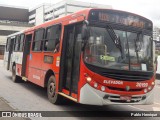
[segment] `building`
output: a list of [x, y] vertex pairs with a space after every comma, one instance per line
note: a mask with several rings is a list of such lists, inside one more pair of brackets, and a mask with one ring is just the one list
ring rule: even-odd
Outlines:
[[53, 5], [51, 4], [45, 4], [38, 6], [34, 8], [29, 11], [29, 23], [34, 25], [38, 25], [47, 21], [60, 17], [70, 14], [85, 8], [105, 8], [112, 9], [112, 6], [108, 5], [106, 5], [91, 3], [84, 2], [69, 0], [65, 0], [63, 1], [62, 1]]
[[18, 7], [2, 5], [0, 5], [0, 58], [2, 54], [3, 56], [4, 50], [4, 49], [6, 42], [6, 36], [7, 36], [13, 33], [23, 30], [32, 26], [34, 25], [28, 25], [29, 10], [27, 9], [22, 8]]
[[159, 56], [160, 54], [160, 28], [156, 27], [154, 27], [153, 30], [153, 40], [157, 41], [155, 42], [156, 44], [155, 43], [155, 48], [156, 52], [155, 50], [156, 56]]
[[153, 40], [160, 41], [160, 28], [156, 27], [154, 27], [153, 32]]
[[6, 43], [6, 36], [10, 34], [15, 33], [15, 32], [23, 30], [32, 26], [34, 26], [29, 24], [28, 25], [29, 10], [27, 9], [17, 7], [0, 5], [0, 45], [2, 45]]

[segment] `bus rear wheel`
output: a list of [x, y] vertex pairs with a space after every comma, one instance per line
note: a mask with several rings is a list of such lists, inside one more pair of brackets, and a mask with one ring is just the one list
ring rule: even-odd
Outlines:
[[52, 76], [54, 75], [50, 76], [49, 81], [48, 79], [47, 92], [48, 98], [51, 103], [56, 104], [62, 104], [64, 99], [62, 96], [57, 93], [56, 92], [56, 81], [54, 76]]
[[14, 65], [12, 69], [12, 81], [15, 82], [15, 83], [20, 81], [20, 77], [16, 75], [16, 66]]

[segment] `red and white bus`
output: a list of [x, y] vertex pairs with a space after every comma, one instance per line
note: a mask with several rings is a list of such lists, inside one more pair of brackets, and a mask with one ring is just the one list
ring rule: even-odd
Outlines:
[[154, 56], [153, 41], [152, 39], [153, 25], [151, 21], [141, 16], [129, 12], [107, 9], [86, 9], [67, 16], [52, 20], [43, 24], [31, 28], [8, 36], [7, 41], [4, 62], [6, 68], [12, 70], [12, 78], [15, 83], [20, 80], [29, 81], [42, 87], [47, 88], [47, 92], [49, 101], [55, 104], [58, 104], [62, 102], [64, 97], [82, 104], [100, 105], [115, 104], [151, 104], [153, 101], [153, 90], [155, 83], [155, 76], [153, 60]]

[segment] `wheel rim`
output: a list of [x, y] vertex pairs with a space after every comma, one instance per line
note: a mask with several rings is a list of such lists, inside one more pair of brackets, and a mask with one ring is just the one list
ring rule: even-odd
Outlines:
[[52, 97], [54, 97], [55, 93], [55, 83], [53, 81], [51, 84], [50, 82], [49, 88], [49, 92]]

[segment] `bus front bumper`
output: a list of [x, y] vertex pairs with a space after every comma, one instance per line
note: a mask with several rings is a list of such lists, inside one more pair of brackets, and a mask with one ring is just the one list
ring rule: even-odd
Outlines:
[[80, 98], [79, 102], [82, 104], [99, 105], [117, 104], [152, 104], [153, 102], [153, 96], [154, 96], [153, 92], [154, 90], [151, 91], [146, 94], [137, 95], [133, 95], [130, 97], [132, 97], [130, 101], [131, 102], [125, 102], [120, 99], [120, 95], [116, 94], [112, 94], [100, 91], [101, 90], [96, 90], [96, 89], [87, 84], [86, 84], [81, 88], [80, 93]]

